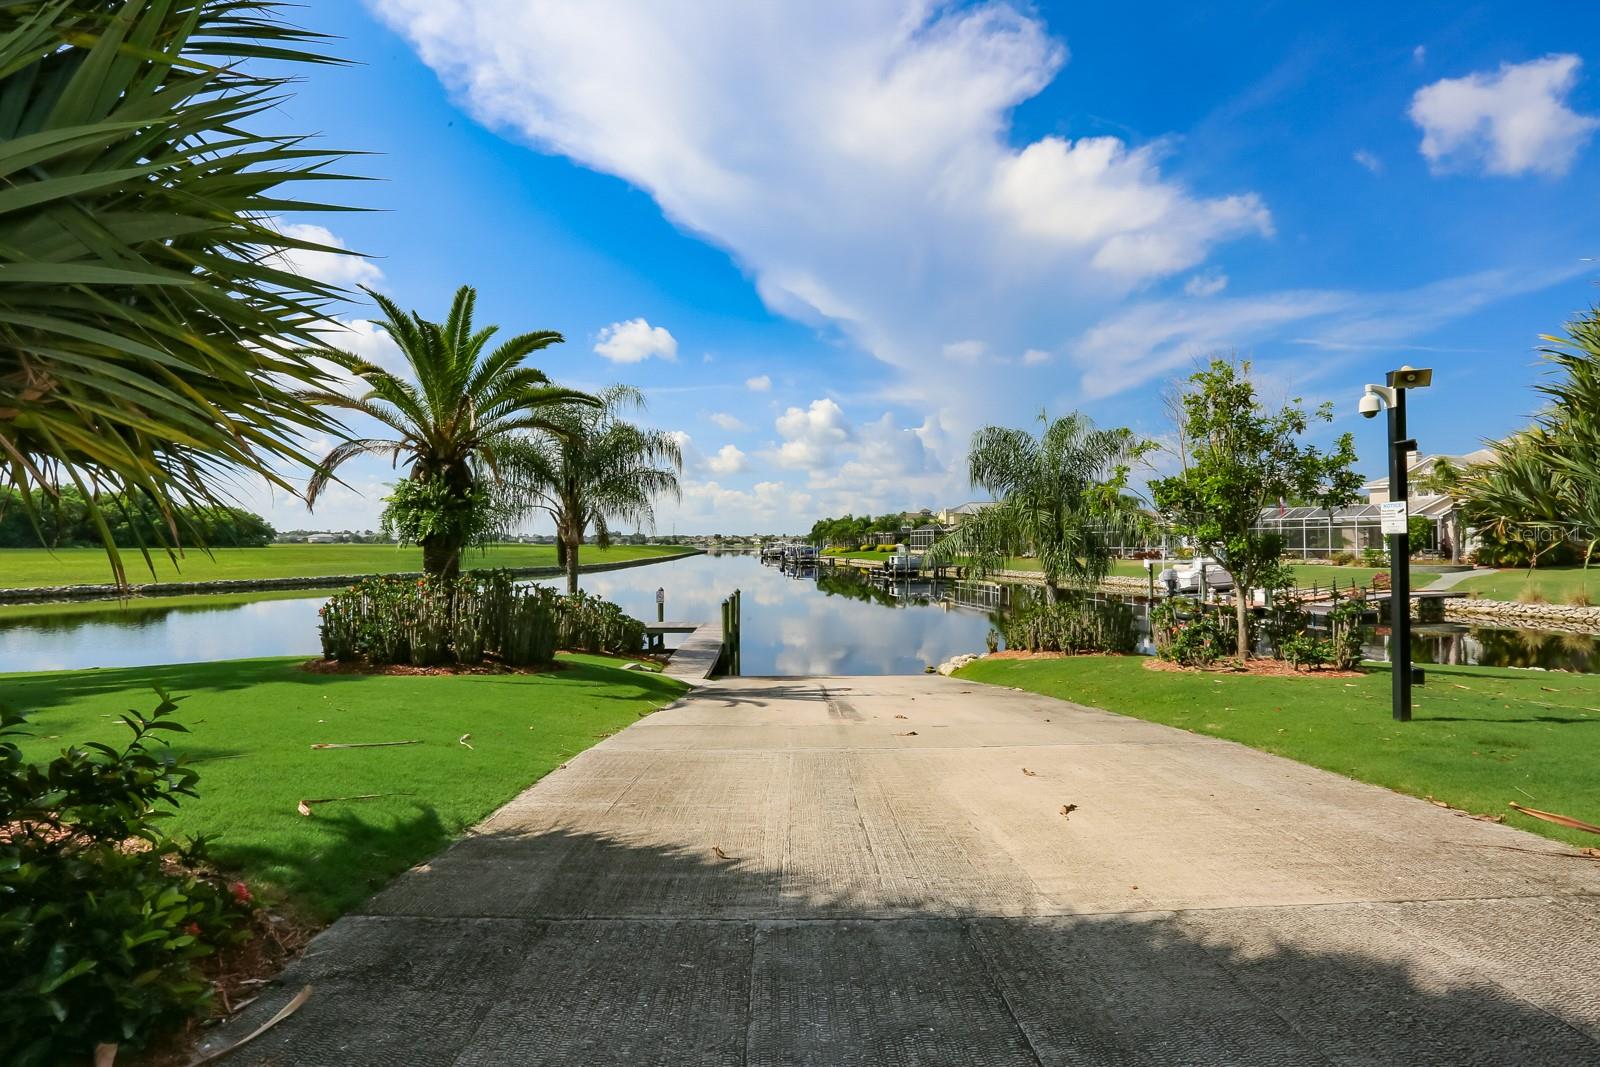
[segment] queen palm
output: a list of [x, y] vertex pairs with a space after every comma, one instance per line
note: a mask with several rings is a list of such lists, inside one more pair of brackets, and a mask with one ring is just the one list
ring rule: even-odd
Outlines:
[[630, 409], [643, 408], [643, 394], [631, 386], [617, 385], [598, 393], [598, 407], [567, 403], [546, 415], [550, 427], [519, 440], [507, 453], [505, 486], [508, 511], [521, 514], [544, 513], [555, 522], [559, 560], [565, 568], [568, 592], [577, 592], [581, 544], [592, 525], [599, 547], [609, 547], [612, 521], [641, 525], [654, 521], [654, 499], [663, 494], [678, 498], [682, 456], [676, 437], [666, 432], [634, 426], [620, 417]]
[[542, 371], [522, 363], [528, 356], [564, 339], [554, 330], [518, 334], [489, 349], [498, 327], [474, 328], [475, 289], [465, 285], [458, 290], [443, 324], [403, 310], [386, 296], [367, 290], [385, 316], [377, 324], [395, 341], [411, 370], [411, 381], [361, 357], [337, 350], [312, 352], [330, 360], [366, 387], [360, 394], [323, 390], [303, 394], [315, 404], [367, 416], [394, 433], [386, 437], [355, 437], [339, 442], [318, 465], [306, 488], [307, 505], [313, 505], [343, 464], [360, 455], [380, 455], [408, 468], [408, 478], [389, 499], [385, 520], [423, 548], [424, 571], [446, 579], [458, 573], [462, 548], [496, 533], [492, 481], [497, 477], [502, 450], [519, 431], [563, 432], [556, 414], [591, 407], [597, 402], [586, 394], [554, 386]]
[[1059, 600], [1063, 587], [1083, 591], [1099, 583], [1109, 573], [1113, 549], [1149, 528], [1149, 519], [1125, 489], [1131, 467], [1151, 447], [1127, 429], [1097, 429], [1085, 415], [1074, 413], [1052, 420], [1040, 414], [1041, 432], [991, 426], [975, 432], [968, 456], [970, 483], [990, 493], [995, 502], [966, 517], [951, 533], [931, 546], [927, 559], [934, 564], [964, 559], [977, 575], [1002, 568], [1007, 558], [1031, 551], [1037, 555], [1050, 602]]

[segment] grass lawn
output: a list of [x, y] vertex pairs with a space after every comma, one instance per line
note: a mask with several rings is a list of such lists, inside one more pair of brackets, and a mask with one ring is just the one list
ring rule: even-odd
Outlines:
[[1463, 581], [1455, 588], [1493, 599], [1515, 601], [1530, 591], [1553, 603], [1562, 604], [1570, 602], [1574, 594], [1585, 591], [1595, 604], [1600, 605], [1600, 567], [1591, 568], [1587, 575], [1581, 566], [1539, 567], [1531, 571], [1521, 568], [1501, 570], [1495, 573], [1476, 576]]
[[970, 680], [1015, 687], [1233, 741], [1414, 796], [1430, 796], [1467, 811], [1505, 816], [1506, 823], [1575, 845], [1600, 846], [1600, 837], [1533, 819], [1507, 808], [1508, 800], [1600, 825], [1600, 780], [1595, 755], [1600, 744], [1600, 677], [1471, 667], [1428, 666], [1428, 685], [1415, 691], [1414, 721], [1404, 725], [1390, 719], [1390, 673], [1375, 666], [1361, 679], [1255, 677], [1147, 670], [1141, 657], [1084, 657], [1044, 660], [980, 660], [958, 673]]
[[[213, 852], [218, 861], [309, 919], [328, 920], [354, 906], [406, 868], [442, 849], [455, 836], [567, 759], [682, 694], [684, 685], [654, 673], [621, 670], [619, 660], [564, 655], [558, 670], [536, 675], [392, 676], [318, 675], [297, 669], [302, 659], [260, 659], [161, 667], [3, 675], [0, 684], [6, 704], [30, 716], [23, 751], [31, 759], [49, 758], [66, 745], [94, 739], [120, 746], [128, 731], [114, 716], [130, 708], [148, 712], [157, 702], [151, 684], [159, 684], [178, 699], [187, 734], [166, 734], [175, 748], [191, 754], [200, 773], [199, 798], [186, 801], [167, 825], [171, 833], [216, 835]], [[316, 806], [310, 819], [297, 813], [299, 800], [399, 792], [410, 795]], [[421, 744], [383, 748], [311, 750], [311, 744], [414, 740]]]
[[[286, 544], [257, 548], [214, 549], [210, 555], [195, 550], [180, 558], [177, 567], [164, 555], [152, 554], [154, 577], [134, 549], [122, 551], [130, 583], [314, 577], [420, 571], [422, 567], [420, 548], [370, 544]], [[77, 584], [106, 584], [114, 580], [104, 551], [97, 548], [71, 549], [0, 549], [0, 587], [11, 588]], [[486, 551], [468, 551], [462, 559], [465, 568], [556, 566], [554, 545], [505, 544], [493, 546]], [[613, 546], [609, 551], [586, 545], [579, 556], [584, 565], [680, 554], [688, 550], [675, 546]]]

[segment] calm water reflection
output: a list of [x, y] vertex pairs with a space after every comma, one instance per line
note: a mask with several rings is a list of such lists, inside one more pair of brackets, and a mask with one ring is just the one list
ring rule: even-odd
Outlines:
[[[749, 556], [700, 556], [649, 566], [584, 576], [585, 589], [613, 600], [638, 618], [655, 619], [655, 589], [664, 588], [669, 620], [705, 621], [717, 618], [719, 601], [735, 588], [744, 590], [743, 669], [749, 675], [917, 673], [958, 653], [982, 650], [993, 613], [1004, 609], [1004, 594], [992, 586], [873, 585], [846, 574], [787, 573]], [[0, 616], [0, 671], [111, 667], [279, 655], [314, 655], [318, 652], [317, 609], [328, 593], [316, 590], [306, 597], [239, 604], [164, 606], [158, 601], [138, 601], [90, 613], [38, 617]], [[1416, 637], [1418, 662], [1477, 663], [1586, 671], [1600, 670], [1600, 650], [1592, 637], [1444, 626]]]

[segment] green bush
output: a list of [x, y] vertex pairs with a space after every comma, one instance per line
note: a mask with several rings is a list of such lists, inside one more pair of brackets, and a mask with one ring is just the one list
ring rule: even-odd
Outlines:
[[1300, 633], [1287, 638], [1278, 649], [1282, 658], [1287, 661], [1297, 670], [1308, 668], [1315, 669], [1327, 663], [1331, 656], [1331, 643], [1308, 634]]
[[1388, 566], [1388, 553], [1384, 548], [1374, 547], [1369, 547], [1362, 550], [1361, 558], [1364, 566], [1379, 568]]
[[519, 584], [505, 571], [475, 571], [453, 580], [373, 577], [336, 594], [320, 610], [324, 657], [379, 666], [394, 664], [429, 666], [444, 664], [473, 665], [493, 659], [510, 666], [540, 666], [552, 662], [557, 647], [624, 655], [640, 653], [645, 643], [644, 624], [622, 612], [616, 605], [581, 592], [566, 597], [545, 586]]
[[1327, 617], [1330, 629], [1330, 638], [1328, 642], [1328, 660], [1337, 670], [1352, 670], [1360, 666], [1363, 657], [1367, 606], [1363, 599], [1345, 598], [1337, 603], [1330, 611]]
[[1137, 633], [1132, 607], [1117, 601], [1101, 602], [1088, 598], [1075, 598], [1057, 603], [1038, 603], [1016, 609], [1001, 619], [999, 629], [1008, 649], [1075, 653], [1129, 653], [1136, 649]]
[[1333, 553], [1329, 557], [1329, 561], [1332, 565], [1339, 566], [1351, 566], [1355, 564], [1357, 560], [1357, 556], [1354, 552], [1346, 551], [1338, 551]]
[[25, 763], [15, 741], [24, 720], [11, 712], [0, 713], [0, 1062], [19, 1067], [55, 1064], [91, 1053], [98, 1043], [135, 1048], [209, 1005], [212, 989], [195, 968], [195, 960], [245, 938], [250, 896], [242, 883], [227, 884], [203, 866], [203, 841], [182, 845], [160, 833], [161, 805], [176, 806], [182, 797], [194, 797], [197, 774], [181, 757], [153, 750], [160, 731], [184, 731], [171, 717], [176, 706], [161, 692], [159, 705], [149, 716], [132, 711], [122, 717], [134, 736], [122, 751], [97, 742], [67, 749], [46, 765]]
[[1168, 599], [1152, 608], [1150, 616], [1153, 640], [1160, 658], [1188, 667], [1208, 667], [1233, 651], [1236, 645], [1233, 626], [1226, 624], [1218, 614], [1206, 610], [1196, 602]]

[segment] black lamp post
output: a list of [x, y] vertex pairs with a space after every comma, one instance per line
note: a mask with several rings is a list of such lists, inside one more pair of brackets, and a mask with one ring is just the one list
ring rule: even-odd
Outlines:
[[1408, 485], [1407, 456], [1418, 447], [1416, 441], [1407, 437], [1406, 414], [1406, 392], [1431, 385], [1431, 370], [1407, 367], [1387, 373], [1386, 386], [1366, 385], [1359, 409], [1363, 417], [1374, 418], [1380, 408], [1387, 407], [1390, 493], [1390, 503], [1400, 505], [1385, 516], [1385, 525], [1391, 525], [1389, 536], [1390, 560], [1390, 657], [1392, 672], [1392, 714], [1396, 721], [1410, 721], [1412, 708], [1411, 686], [1424, 683], [1423, 671], [1413, 668], [1411, 647], [1408, 509]]

